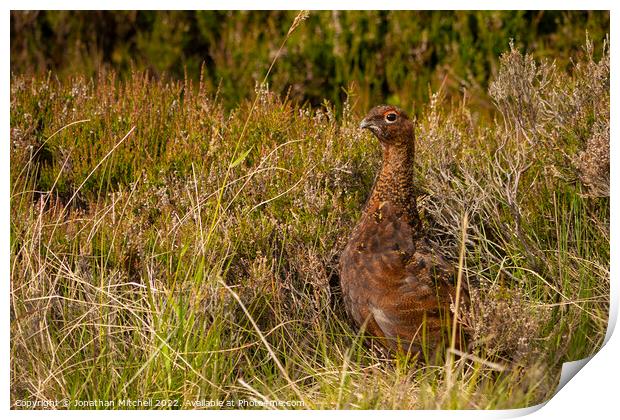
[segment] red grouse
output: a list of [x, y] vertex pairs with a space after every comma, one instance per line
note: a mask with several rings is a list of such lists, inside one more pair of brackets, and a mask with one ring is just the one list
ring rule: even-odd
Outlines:
[[435, 351], [449, 346], [452, 321], [451, 305], [455, 303], [456, 289], [454, 279], [455, 270], [425, 240], [417, 210], [413, 184], [414, 150], [414, 125], [403, 111], [396, 107], [383, 105], [373, 108], [361, 123], [360, 127], [371, 131], [379, 140], [383, 150], [383, 163], [359, 222], [355, 228], [340, 258], [340, 279], [346, 308], [357, 325], [379, 341], [383, 346], [395, 352], [432, 355]]

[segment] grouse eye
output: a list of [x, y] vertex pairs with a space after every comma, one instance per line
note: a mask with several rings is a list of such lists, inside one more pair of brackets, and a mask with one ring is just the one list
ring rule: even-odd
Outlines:
[[390, 122], [394, 122], [397, 118], [397, 114], [393, 112], [389, 113], [385, 116], [386, 121]]

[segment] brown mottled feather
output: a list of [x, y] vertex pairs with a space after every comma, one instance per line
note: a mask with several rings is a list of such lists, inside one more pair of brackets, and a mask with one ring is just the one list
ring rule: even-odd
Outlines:
[[443, 340], [445, 346], [450, 340], [445, 335], [451, 324], [450, 305], [455, 302], [454, 268], [429, 246], [420, 231], [420, 225], [413, 192], [413, 177], [411, 172], [413, 161], [413, 126], [401, 110], [391, 107], [376, 107], [363, 122], [371, 121], [380, 125], [386, 112], [399, 112], [399, 120], [386, 128], [393, 130], [386, 134], [386, 130], [371, 129], [382, 143], [384, 154], [383, 165], [363, 214], [340, 258], [340, 270], [341, 284], [346, 308], [359, 327], [364, 326], [369, 334], [378, 338], [383, 345], [391, 350], [416, 353], [426, 350], [434, 351]]

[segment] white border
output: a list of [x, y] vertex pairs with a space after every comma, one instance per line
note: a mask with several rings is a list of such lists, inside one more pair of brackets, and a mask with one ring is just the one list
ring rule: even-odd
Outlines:
[[51, 1], [47, 0], [8, 0], [7, 9], [24, 10], [46, 9], [55, 10], [97, 10], [104, 9], [115, 10], [152, 9], [171, 10], [297, 10], [303, 9], [314, 10], [348, 9], [359, 10], [509, 10], [609, 10], [613, 9], [614, 2], [610, 0], [593, 0], [588, 2], [576, 0], [564, 0], [560, 2], [547, 0], [525, 0], [521, 1], [507, 0], [501, 2], [489, 0], [472, 0], [465, 2], [460, 2], [452, 0], [436, 0], [432, 2], [415, 0], [394, 0], [387, 2], [381, 2], [369, 0], [317, 0], [313, 1], [283, 0], [273, 0], [266, 2], [259, 2], [247, 0], [207, 1], [193, 0], [186, 0], [151, 2], [144, 0], [94, 0], [87, 2], [72, 0]]
[[[612, 290], [609, 327], [605, 345], [582, 370], [574, 380], [569, 381], [563, 389], [546, 404], [521, 410], [475, 411], [391, 411], [386, 413], [341, 411], [337, 412], [314, 411], [294, 412], [243, 411], [243, 415], [268, 418], [293, 415], [297, 417], [335, 415], [340, 418], [383, 415], [400, 418], [473, 418], [477, 419], [496, 418], [510, 418], [531, 413], [533, 419], [594, 416], [591, 418], [606, 418], [609, 413], [617, 413], [617, 386], [620, 373], [618, 357], [620, 345], [616, 336], [611, 337], [618, 315], [618, 283], [615, 275], [618, 271], [618, 262], [615, 244], [618, 230], [616, 200], [611, 199], [611, 256]], [[518, 10], [535, 9], [598, 9], [611, 10], [611, 29], [615, 28], [618, 22], [612, 1], [577, 1], [573, 0], [555, 1], [493, 1], [471, 0], [464, 4], [452, 1], [439, 0], [428, 2], [398, 0], [380, 4], [376, 1], [326, 1], [305, 2], [286, 0], [278, 0], [260, 4], [244, 0], [230, 0], [223, 2], [184, 0], [157, 3], [131, 0], [119, 1], [58, 1], [54, 2], [33, 0], [17, 1], [9, 0], [5, 5], [1, 46], [4, 58], [10, 55], [9, 10], [48, 9], [130, 9], [178, 9], [182, 10], [201, 9], [308, 9], [313, 10], [336, 9], [378, 9], [389, 5], [390, 9], [451, 10], [462, 9], [463, 4], [469, 9], [513, 9]], [[8, 202], [9, 190], [9, 141], [10, 61], [6, 60], [3, 71], [4, 87], [1, 94], [3, 110], [1, 119], [6, 141], [2, 142], [0, 154], [0, 166], [2, 173], [0, 184], [0, 196], [5, 204], [0, 207], [0, 268], [2, 275], [2, 295], [7, 303], [1, 315], [4, 327], [2, 331], [3, 337], [1, 372], [5, 411], [9, 408], [10, 383], [9, 360], [9, 210]], [[16, 417], [45, 416], [84, 416], [85, 412], [33, 412], [12, 410], [9, 414]], [[612, 70], [611, 101], [612, 139], [616, 131], [614, 122], [618, 121], [617, 102], [618, 84]], [[239, 411], [227, 412], [215, 412], [183, 411], [181, 415], [186, 416], [229, 418], [240, 415]], [[131, 416], [170, 419], [172, 412], [146, 412], [131, 412]], [[617, 197], [618, 168], [611, 165], [611, 185], [612, 197]], [[129, 412], [90, 411], [89, 416], [129, 415]], [[612, 161], [617, 161], [618, 151], [613, 140], [611, 144]], [[618, 63], [612, 47], [612, 69], [617, 68]], [[615, 46], [618, 41], [612, 30], [610, 43]]]

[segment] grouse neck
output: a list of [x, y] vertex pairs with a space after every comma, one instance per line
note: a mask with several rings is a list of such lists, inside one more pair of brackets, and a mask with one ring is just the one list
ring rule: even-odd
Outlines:
[[383, 159], [381, 169], [376, 179], [366, 210], [370, 212], [379, 207], [381, 203], [388, 202], [403, 210], [406, 217], [411, 225], [417, 225], [419, 220], [415, 200], [413, 175], [414, 155], [414, 146], [412, 141], [405, 144], [389, 145], [383, 145]]

